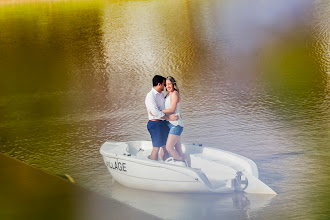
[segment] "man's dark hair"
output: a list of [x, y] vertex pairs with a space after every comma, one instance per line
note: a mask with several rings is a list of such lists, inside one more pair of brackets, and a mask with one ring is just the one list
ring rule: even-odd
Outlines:
[[167, 79], [164, 77], [159, 75], [155, 75], [153, 78], [152, 83], [153, 81], [153, 86], [157, 86], [159, 82], [161, 84]]

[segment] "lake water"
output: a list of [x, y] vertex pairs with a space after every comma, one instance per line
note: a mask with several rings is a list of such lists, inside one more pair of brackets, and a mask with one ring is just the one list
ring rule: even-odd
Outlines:
[[[269, 1], [250, 1], [246, 3], [235, 0], [156, 0], [134, 1], [119, 0], [39, 1], [2, 0], [0, 5], [0, 152], [6, 154], [51, 173], [71, 175], [79, 185], [165, 219], [330, 219], [330, 173], [330, 5], [328, 1], [315, 0]], [[150, 140], [149, 134], [146, 128], [147, 118], [144, 102], [145, 95], [151, 88], [151, 80], [154, 74], [172, 75], [178, 82], [182, 99], [182, 113], [185, 125], [181, 140], [186, 143], [197, 143], [238, 153], [255, 161], [258, 166], [261, 180], [277, 192], [276, 196], [249, 195], [240, 193], [219, 195], [197, 194], [177, 194], [148, 192], [126, 188], [113, 181], [99, 153], [100, 146], [107, 140], [119, 141]]]

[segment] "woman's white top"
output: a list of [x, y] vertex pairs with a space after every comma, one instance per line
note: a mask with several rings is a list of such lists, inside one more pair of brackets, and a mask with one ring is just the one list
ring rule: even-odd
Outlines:
[[[178, 120], [174, 121], [168, 121], [175, 126], [179, 125], [183, 127], [184, 126], [183, 121], [181, 117], [180, 110], [180, 102], [178, 102], [175, 110], [175, 114], [179, 115], [178, 116]], [[167, 109], [171, 107], [170, 95], [167, 95], [165, 99], [165, 109]]]

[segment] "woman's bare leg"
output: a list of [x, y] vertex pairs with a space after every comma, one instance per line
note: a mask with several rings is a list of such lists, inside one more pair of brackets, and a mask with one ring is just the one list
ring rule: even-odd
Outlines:
[[[180, 136], [169, 134], [168, 137], [166, 145], [166, 150], [170, 153], [172, 157], [176, 160], [182, 161], [183, 159], [183, 158], [175, 148], [175, 146], [179, 140], [181, 144], [180, 137]], [[182, 150], [181, 151], [182, 153]]]
[[182, 157], [184, 160], [184, 155], [182, 151], [181, 140], [180, 135], [179, 138], [176, 144], [175, 143], [175, 148], [181, 158]]

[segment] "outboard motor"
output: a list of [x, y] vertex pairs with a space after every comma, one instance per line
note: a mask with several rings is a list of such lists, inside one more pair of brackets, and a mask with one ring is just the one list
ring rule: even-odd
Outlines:
[[[232, 180], [232, 187], [235, 188], [236, 191], [244, 191], [248, 186], [248, 181], [247, 177], [243, 176], [243, 175], [241, 171], [239, 171], [236, 173], [236, 177], [233, 179]], [[245, 178], [243, 180], [242, 176], [243, 177]]]

